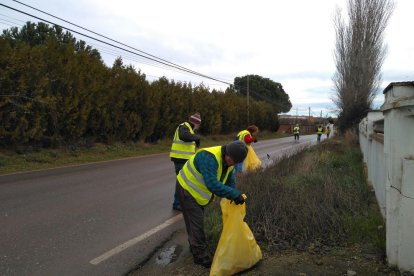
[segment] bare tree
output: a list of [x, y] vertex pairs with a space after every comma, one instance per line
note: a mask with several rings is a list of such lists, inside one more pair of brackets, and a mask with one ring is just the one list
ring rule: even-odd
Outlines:
[[347, 22], [343, 19], [341, 10], [338, 7], [334, 19], [334, 23], [336, 34], [336, 42], [334, 54], [336, 66], [336, 72], [333, 78], [335, 93], [333, 100], [339, 110], [338, 124], [342, 131], [354, 126], [364, 117], [371, 108], [374, 99], [381, 83], [381, 69], [386, 53], [386, 47], [383, 41], [383, 35], [394, 8], [394, 2], [391, 0], [348, 0], [348, 15]]

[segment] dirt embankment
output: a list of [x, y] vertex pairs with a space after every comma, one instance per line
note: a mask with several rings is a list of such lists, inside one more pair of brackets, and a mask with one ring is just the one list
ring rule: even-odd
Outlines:
[[[265, 252], [262, 260], [254, 268], [239, 274], [242, 275], [299, 275], [303, 276], [310, 275], [390, 275], [410, 275], [409, 273], [403, 274], [388, 267], [384, 261], [384, 257], [380, 251], [373, 246], [365, 245], [354, 245], [350, 247], [326, 248], [323, 252], [309, 248], [305, 251], [291, 250], [285, 250], [275, 254], [270, 255]], [[154, 275], [169, 275], [184, 276], [188, 275], [197, 276], [204, 276], [209, 275], [209, 270], [194, 264], [188, 246], [184, 229], [175, 233], [169, 241], [165, 243], [163, 247], [159, 249], [145, 265], [130, 274], [129, 276]]]

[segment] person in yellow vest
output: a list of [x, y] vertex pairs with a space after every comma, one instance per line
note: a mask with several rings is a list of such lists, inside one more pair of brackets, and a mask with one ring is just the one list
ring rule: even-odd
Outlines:
[[294, 137], [295, 141], [299, 141], [299, 133], [300, 131], [299, 124], [296, 124], [294, 128], [293, 129]]
[[328, 139], [330, 135], [330, 127], [331, 126], [327, 125], [325, 131], [325, 135], [326, 133], [327, 139]]
[[[176, 176], [184, 165], [196, 151], [200, 146], [200, 136], [194, 133], [200, 128], [201, 122], [201, 115], [197, 112], [189, 117], [189, 121], [180, 124], [177, 128], [175, 132], [171, 148], [170, 155], [171, 161], [175, 162], [174, 163], [175, 170]], [[173, 210], [181, 211], [182, 209], [179, 203], [178, 195], [175, 189], [173, 204]]]
[[322, 125], [319, 125], [317, 128], [317, 142], [319, 143], [321, 141], [321, 137], [323, 132], [323, 128]]
[[[259, 132], [259, 128], [255, 125], [249, 125], [246, 130], [243, 130], [238, 133], [235, 140], [239, 140], [244, 142], [247, 146], [251, 146], [252, 143], [256, 143], [258, 141], [256, 136], [257, 136]], [[237, 172], [241, 172], [242, 170], [243, 165], [241, 162], [234, 167], [234, 171]]]
[[236, 189], [236, 179], [233, 172], [233, 165], [243, 162], [246, 157], [248, 149], [246, 145], [241, 141], [234, 141], [223, 146], [218, 146], [201, 149], [187, 161], [177, 176], [176, 186], [185, 222], [191, 252], [195, 263], [206, 267], [210, 267], [212, 261], [211, 257], [207, 252], [207, 243], [204, 231], [204, 208], [212, 201], [215, 196], [231, 200], [236, 204], [244, 204], [244, 198], [240, 192]]

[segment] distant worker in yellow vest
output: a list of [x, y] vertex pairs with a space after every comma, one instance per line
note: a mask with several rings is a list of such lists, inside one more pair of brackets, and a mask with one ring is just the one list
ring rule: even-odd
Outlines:
[[[175, 162], [174, 163], [175, 170], [176, 176], [184, 165], [186, 161], [187, 162], [200, 146], [200, 137], [194, 133], [200, 128], [201, 122], [201, 117], [199, 113], [195, 113], [189, 117], [189, 122], [185, 122], [179, 125], [176, 130], [174, 136], [171, 148], [170, 155], [171, 161]], [[181, 212], [182, 209], [179, 203], [178, 195], [176, 189], [174, 194], [173, 209]]]
[[299, 124], [296, 124], [294, 128], [293, 129], [294, 137], [295, 141], [299, 142], [299, 135], [300, 131]]
[[327, 125], [325, 131], [325, 132], [327, 139], [328, 139], [330, 135], [330, 130], [331, 132], [330, 127], [331, 126]]
[[321, 141], [321, 137], [323, 132], [323, 128], [322, 125], [319, 125], [317, 128], [317, 142], [319, 143]]
[[244, 198], [240, 192], [236, 189], [236, 179], [233, 172], [233, 165], [243, 162], [247, 155], [248, 150], [246, 145], [241, 141], [234, 141], [223, 146], [218, 146], [201, 149], [186, 162], [184, 166], [177, 176], [176, 189], [178, 193], [188, 236], [189, 245], [195, 263], [203, 266], [207, 268], [211, 266], [212, 260], [207, 249], [207, 243], [204, 230], [204, 208], [213, 200], [214, 195], [231, 200], [236, 204], [244, 204]]
[[[244, 142], [248, 147], [251, 146], [252, 143], [256, 143], [258, 140], [257, 141], [257, 136], [259, 132], [259, 128], [255, 125], [249, 125], [246, 130], [243, 130], [238, 133], [235, 139], [235, 140], [239, 140]], [[236, 172], [241, 172], [243, 168], [243, 164], [242, 163], [238, 163], [240, 164], [235, 165], [234, 170]]]

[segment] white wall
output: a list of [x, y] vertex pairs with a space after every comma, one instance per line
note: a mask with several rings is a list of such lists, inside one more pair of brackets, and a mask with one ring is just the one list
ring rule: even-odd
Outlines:
[[[385, 101], [381, 108], [382, 116], [377, 112], [371, 112], [360, 122], [360, 143], [368, 171], [368, 178], [374, 188], [381, 210], [386, 220], [386, 237], [387, 257], [390, 265], [395, 265], [403, 271], [414, 272], [414, 82], [391, 83], [384, 91]], [[374, 132], [383, 129], [384, 135]]]
[[366, 164], [368, 172], [368, 181], [373, 186], [380, 209], [383, 216], [385, 219], [386, 211], [386, 202], [385, 193], [386, 189], [385, 182], [385, 162], [384, 149], [383, 134], [374, 132], [374, 126], [376, 122], [383, 122], [384, 119], [382, 111], [370, 111], [367, 116], [359, 123], [359, 138], [361, 150], [363, 154], [364, 161]]

